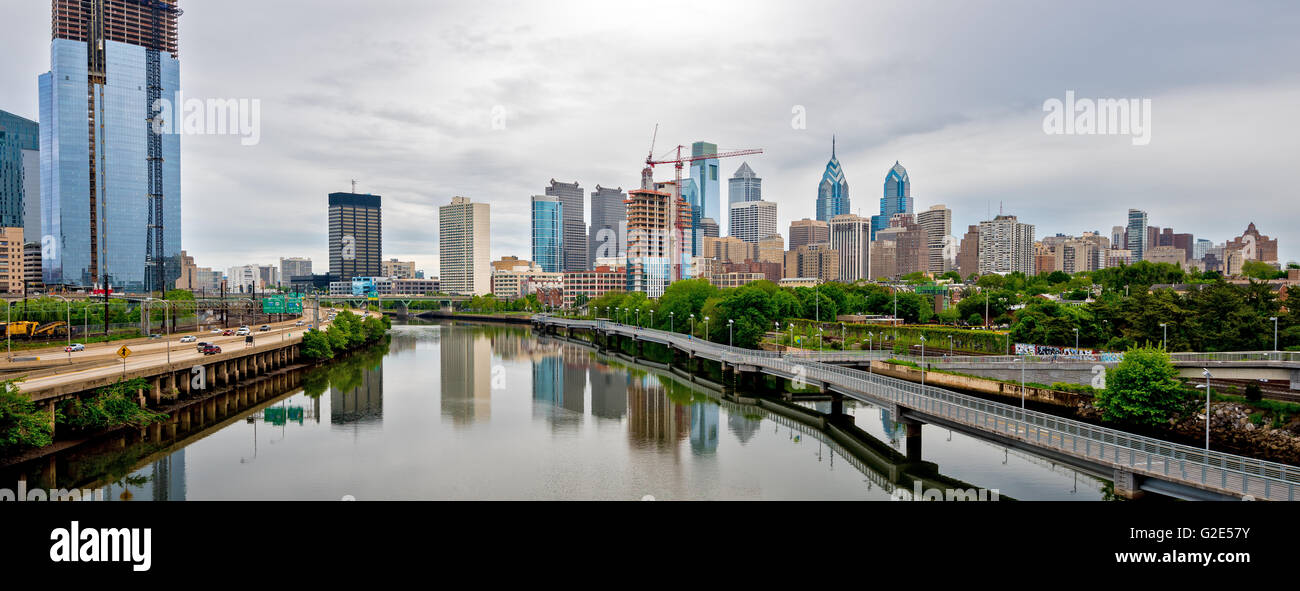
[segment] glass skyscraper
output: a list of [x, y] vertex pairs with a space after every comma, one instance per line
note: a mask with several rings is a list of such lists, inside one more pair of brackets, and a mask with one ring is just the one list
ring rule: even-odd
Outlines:
[[818, 194], [816, 204], [817, 220], [829, 222], [833, 216], [850, 213], [850, 206], [849, 187], [840, 163], [836, 155], [834, 138], [833, 140], [832, 156], [827, 165], [818, 189]]
[[564, 231], [564, 204], [559, 197], [543, 196], [532, 196], [532, 260], [546, 272], [564, 272], [564, 251], [563, 247]]
[[[39, 77], [41, 200], [41, 232], [45, 245], [42, 261], [44, 283], [86, 287], [105, 282], [120, 291], [166, 290], [178, 277], [181, 244], [180, 203], [180, 139], [178, 134], [164, 133], [151, 146], [151, 94], [171, 100], [180, 89], [176, 36], [178, 12], [172, 2], [144, 3], [120, 0], [91, 3], [55, 0], [50, 71]], [[164, 265], [163, 286], [154, 285], [154, 263]]]
[[[715, 158], [696, 160], [691, 163], [690, 176], [697, 192], [696, 201], [692, 202], [688, 196], [688, 204], [700, 207], [700, 219], [705, 217], [720, 221], [725, 219], [722, 215], [720, 200], [719, 160]], [[718, 153], [717, 144], [699, 141], [692, 144], [692, 157], [696, 157]], [[687, 196], [683, 186], [683, 198]]]
[[[39, 232], [39, 171], [31, 168], [33, 160], [39, 163], [39, 125], [35, 122], [0, 110], [0, 227], [24, 227], [25, 240], [39, 240], [31, 235]], [[26, 219], [35, 217], [36, 227], [27, 226]], [[33, 208], [37, 216], [31, 216]]]
[[1131, 251], [1131, 262], [1137, 262], [1143, 260], [1147, 238], [1148, 216], [1147, 212], [1131, 208], [1128, 212], [1127, 239], [1127, 249]]
[[883, 196], [880, 202], [880, 214], [872, 217], [872, 239], [875, 239], [876, 232], [889, 227], [890, 220], [895, 214], [904, 213], [913, 213], [913, 200], [910, 193], [911, 184], [908, 171], [897, 161], [887, 174], [884, 184]]

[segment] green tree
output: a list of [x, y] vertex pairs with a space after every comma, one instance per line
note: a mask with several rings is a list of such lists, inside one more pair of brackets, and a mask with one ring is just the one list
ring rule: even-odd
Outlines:
[[1131, 349], [1125, 353], [1123, 361], [1107, 371], [1106, 388], [1096, 393], [1094, 403], [1102, 412], [1103, 420], [1143, 425], [1158, 425], [1166, 422], [1181, 405], [1185, 396], [1183, 386], [1167, 352], [1163, 349], [1149, 345], [1139, 348]]
[[332, 358], [333, 356], [330, 340], [326, 333], [319, 330], [311, 330], [304, 333], [302, 343], [302, 352], [305, 357], [315, 360], [320, 360]]
[[27, 447], [42, 447], [52, 443], [53, 429], [49, 414], [37, 408], [36, 404], [26, 395], [21, 393], [14, 380], [0, 381], [0, 450], [6, 451]]

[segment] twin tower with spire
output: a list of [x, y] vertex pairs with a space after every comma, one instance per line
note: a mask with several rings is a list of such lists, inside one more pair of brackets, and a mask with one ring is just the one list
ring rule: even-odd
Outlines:
[[[832, 142], [832, 155], [826, 167], [819, 185], [816, 204], [817, 220], [829, 222], [835, 215], [850, 214], [850, 204], [849, 187], [841, 164], [836, 153], [836, 141], [833, 135]], [[913, 202], [910, 189], [911, 185], [907, 171], [897, 160], [885, 177], [883, 196], [880, 202], [880, 214], [871, 217], [872, 238], [878, 230], [888, 227], [891, 216], [901, 213], [913, 213]]]

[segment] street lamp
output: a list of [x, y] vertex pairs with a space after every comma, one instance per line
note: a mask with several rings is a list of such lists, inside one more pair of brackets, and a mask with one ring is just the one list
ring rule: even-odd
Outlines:
[[819, 325], [818, 330], [818, 352], [820, 353], [823, 348], [822, 342], [823, 334], [823, 330]]
[[1022, 369], [1021, 382], [1022, 412], [1025, 408], [1025, 370], [1027, 363], [1027, 357], [1020, 357], [1019, 360], [1021, 363]]
[[922, 394], [924, 394], [925, 388], [925, 347], [926, 339], [924, 335], [921, 335], [920, 339], [921, 345], [921, 376]]
[[1073, 329], [1076, 338], [1075, 349], [1079, 349], [1079, 327], [1078, 329], [1077, 327]]
[[794, 334], [793, 332], [794, 326], [791, 321], [788, 325], [790, 332], [790, 345], [793, 349], [795, 343], [794, 338]]
[[952, 335], [948, 335], [947, 337], [949, 341], [949, 354], [951, 357], [954, 353], [953, 337]]
[[710, 318], [707, 316], [704, 317], [705, 329], [703, 337], [705, 340], [709, 340], [710, 336], [708, 325]]
[[1278, 317], [1270, 317], [1269, 320], [1273, 321], [1274, 325], [1274, 351], [1279, 351], [1278, 346]]
[[675, 312], [670, 310], [670, 332], [675, 332]]
[[[67, 354], [69, 363], [71, 363], [71, 332], [70, 311], [71, 301], [61, 295], [55, 294], [49, 294], [64, 301], [67, 307], [67, 317], [65, 323], [65, 333], [67, 337]], [[6, 331], [8, 334], [9, 328], [7, 325]]]
[[1206, 379], [1206, 440], [1206, 451], [1209, 452], [1210, 422], [1210, 379], [1212, 376], [1208, 369], [1209, 368], [1203, 368], [1203, 374]]
[[1162, 328], [1162, 349], [1167, 349], [1167, 323], [1159, 323]]
[[636, 310], [636, 315], [637, 327], [639, 328], [641, 327], [640, 320], [640, 308], [639, 306]]
[[869, 350], [874, 351], [874, 332], [869, 332]]
[[695, 335], [694, 334], [695, 315], [692, 312], [690, 315], [690, 322], [691, 326], [690, 331], [691, 336]]
[[844, 322], [841, 322], [842, 334], [841, 340], [843, 350], [847, 350], [846, 326]]
[[652, 330], [655, 326], [653, 318], [654, 314], [654, 309], [649, 309], [650, 319], [649, 326]]
[[728, 323], [729, 341], [729, 347], [733, 347], [734, 343], [733, 332], [734, 320], [728, 319], [727, 325]]

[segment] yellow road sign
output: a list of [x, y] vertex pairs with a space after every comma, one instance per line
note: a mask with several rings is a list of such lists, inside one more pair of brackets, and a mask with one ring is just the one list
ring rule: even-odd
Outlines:
[[132, 352], [127, 346], [124, 345], [117, 350], [117, 355], [122, 358], [125, 359], [130, 356]]

